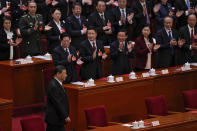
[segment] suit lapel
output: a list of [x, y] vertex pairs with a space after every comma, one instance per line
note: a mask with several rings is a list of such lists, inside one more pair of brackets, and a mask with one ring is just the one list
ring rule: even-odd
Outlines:
[[60, 35], [61, 33], [59, 29], [53, 19], [52, 23], [55, 28], [54, 27], [55, 32], [56, 30]]

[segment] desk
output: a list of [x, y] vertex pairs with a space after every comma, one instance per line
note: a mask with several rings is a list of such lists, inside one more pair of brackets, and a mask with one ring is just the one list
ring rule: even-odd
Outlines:
[[141, 72], [137, 73], [140, 78], [135, 80], [131, 80], [127, 77], [123, 77], [125, 82], [113, 83], [109, 83], [105, 81], [101, 80], [95, 80], [96, 86], [92, 87], [82, 88], [78, 88], [81, 86], [70, 84], [65, 84], [64, 87], [66, 88], [69, 100], [70, 108], [70, 116], [72, 121], [68, 127], [73, 128], [77, 131], [82, 131], [87, 128], [85, 116], [84, 109], [95, 106], [100, 105], [105, 105], [107, 112], [107, 114], [109, 121], [126, 122], [135, 120], [140, 119], [146, 119], [147, 117], [146, 107], [144, 99], [145, 97], [161, 95], [162, 94], [166, 96], [167, 105], [169, 110], [176, 111], [184, 111], [184, 108], [181, 91], [186, 90], [197, 88], [197, 69], [196, 67], [191, 70], [183, 72], [178, 70], [174, 68], [169, 68], [169, 74], [163, 75], [160, 74], [153, 77], [143, 78], [141, 76]]
[[0, 126], [1, 126], [3, 131], [11, 131], [12, 129], [12, 117], [11, 119], [12, 111], [12, 107], [13, 101], [0, 98]]
[[[138, 129], [141, 131], [150, 131], [148, 130], [155, 131], [189, 131], [196, 131], [197, 129], [197, 114], [183, 113], [179, 113], [181, 114], [176, 114], [172, 115], [159, 117], [158, 118], [148, 119], [144, 121], [149, 122], [150, 122], [154, 121], [159, 120], [160, 124], [161, 125], [153, 127], [149, 127], [142, 129]], [[131, 127], [127, 127], [120, 125], [117, 125], [113, 126], [103, 127], [91, 130], [89, 131], [134, 131], [134, 129], [129, 128]]]
[[0, 89], [1, 89], [0, 93], [0, 97], [2, 98], [9, 99], [13, 99], [14, 105], [14, 106], [18, 106], [32, 104], [38, 103], [42, 101], [43, 101], [43, 97], [42, 78], [42, 69], [53, 66], [52, 61], [48, 61], [39, 59], [33, 58], [34, 63], [30, 64], [15, 64], [15, 61], [0, 61], [0, 81], [1, 85]]

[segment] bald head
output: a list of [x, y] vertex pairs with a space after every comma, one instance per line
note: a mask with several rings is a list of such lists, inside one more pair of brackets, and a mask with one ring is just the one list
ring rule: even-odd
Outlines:
[[170, 30], [172, 27], [173, 23], [173, 19], [172, 18], [167, 16], [167, 17], [164, 18], [164, 26], [165, 28]]

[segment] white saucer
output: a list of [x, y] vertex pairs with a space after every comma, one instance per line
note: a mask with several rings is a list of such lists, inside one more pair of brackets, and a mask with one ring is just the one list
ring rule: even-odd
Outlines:
[[108, 81], [106, 82], [112, 83], [116, 82], [114, 80], [112, 81]]
[[158, 74], [150, 74], [150, 76], [156, 76]]
[[138, 127], [130, 127], [133, 129], [141, 129]]
[[131, 79], [137, 79], [137, 77], [132, 77], [134, 78], [130, 77], [128, 78]]
[[142, 127], [138, 127], [141, 128], [145, 128], [145, 126], [140, 126]]

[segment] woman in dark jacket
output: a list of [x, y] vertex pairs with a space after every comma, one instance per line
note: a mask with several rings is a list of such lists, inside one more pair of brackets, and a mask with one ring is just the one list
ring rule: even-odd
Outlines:
[[3, 20], [3, 27], [0, 31], [0, 60], [11, 60], [16, 58], [16, 55], [15, 50], [16, 46], [18, 46], [19, 42], [20, 44], [22, 40], [21, 38], [17, 38], [16, 32], [15, 31], [11, 29], [11, 19], [8, 17], [4, 17]]

